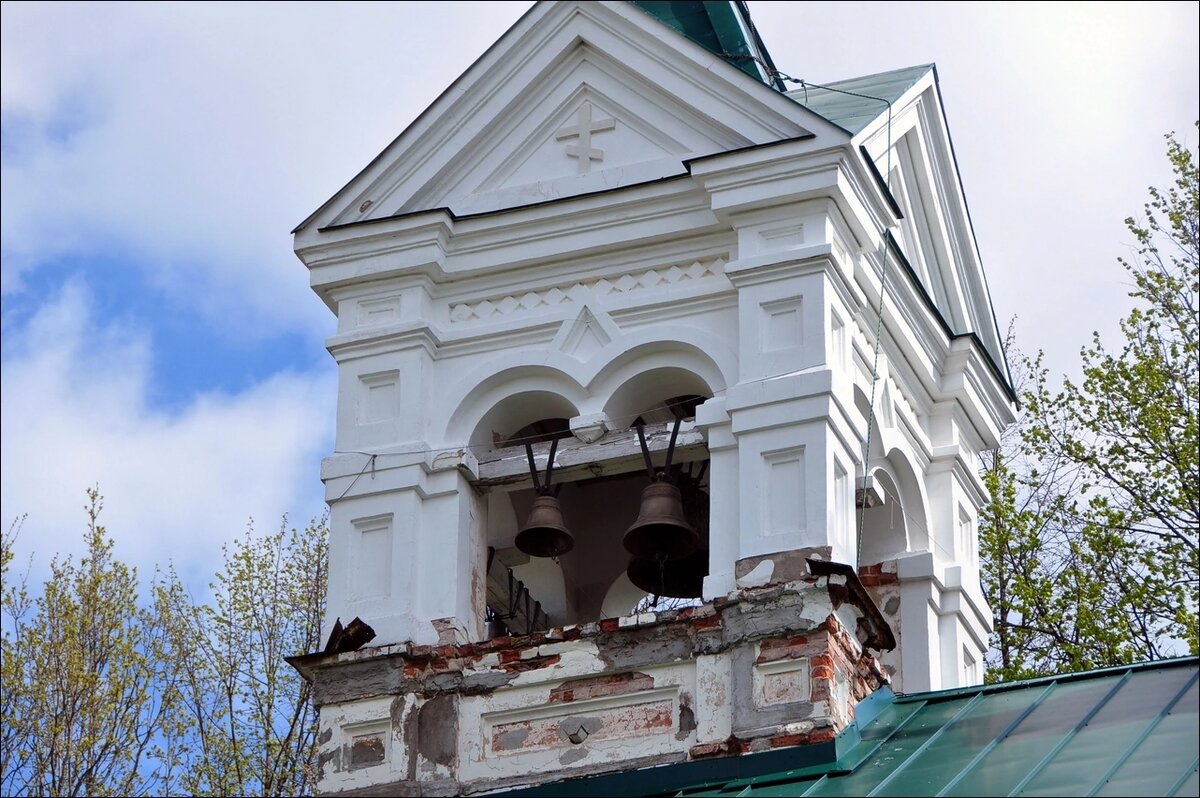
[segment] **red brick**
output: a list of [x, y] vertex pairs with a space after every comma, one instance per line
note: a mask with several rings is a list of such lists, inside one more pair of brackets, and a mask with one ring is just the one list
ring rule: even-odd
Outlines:
[[716, 628], [720, 626], [721, 622], [720, 616], [716, 615], [709, 615], [711, 616], [695, 617], [691, 618], [691, 625], [693, 629], [702, 630]]
[[770, 744], [772, 748], [784, 747], [802, 745], [808, 742], [807, 735], [803, 734], [784, 734], [771, 737]]
[[599, 622], [600, 630], [602, 632], [613, 632], [618, 630], [619, 626], [619, 620], [614, 618], [609, 619], [604, 619]]
[[500, 666], [503, 670], [510, 673], [530, 671], [553, 665], [560, 661], [560, 655], [552, 655], [544, 657], [536, 657], [532, 659], [512, 661], [506, 663], [502, 662]]
[[706, 743], [692, 746], [689, 751], [690, 758], [695, 759], [719, 755], [725, 752], [725, 745], [722, 743]]
[[836, 732], [833, 728], [817, 729], [808, 735], [808, 744], [816, 744], [831, 741], [836, 737]]

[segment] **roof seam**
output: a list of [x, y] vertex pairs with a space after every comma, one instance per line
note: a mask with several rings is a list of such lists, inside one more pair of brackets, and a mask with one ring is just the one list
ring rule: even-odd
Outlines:
[[1109, 768], [1086, 794], [1090, 796], [1096, 794], [1107, 782], [1125, 763], [1171, 710], [1200, 678], [1200, 671], [1196, 671], [1177, 692], [1171, 701], [1159, 711], [1127, 749], [1123, 755], [1114, 763]]
[[1024, 721], [1052, 692], [1058, 683], [1053, 681], [1039, 694], [1029, 706], [1014, 719], [970, 760], [936, 795], [941, 796], [946, 795], [965, 778], [967, 774], [971, 771]]
[[932, 735], [866, 795], [871, 796], [879, 795], [902, 772], [925, 751], [929, 748], [950, 729], [971, 712], [975, 705], [981, 702], [984, 693], [980, 692], [970, 699], [955, 715], [951, 720], [937, 729]]
[[1085, 714], [1075, 725], [1033, 768], [1007, 795], [1013, 796], [1018, 795], [1030, 782], [1040, 774], [1057, 755], [1091, 720], [1132, 677], [1133, 669], [1127, 669], [1121, 678], [1090, 711]]

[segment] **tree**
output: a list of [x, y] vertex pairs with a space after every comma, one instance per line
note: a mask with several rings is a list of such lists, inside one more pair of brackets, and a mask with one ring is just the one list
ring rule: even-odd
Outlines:
[[328, 529], [323, 519], [289, 531], [285, 520], [277, 532], [259, 537], [251, 528], [224, 551], [223, 565], [211, 586], [211, 601], [196, 601], [173, 569], [157, 576], [141, 602], [137, 572], [114, 558], [112, 539], [97, 521], [103, 506], [97, 490], [90, 490], [85, 555], [79, 562], [54, 560], [40, 596], [32, 598], [23, 579], [10, 574], [19, 521], [0, 540], [0, 619], [4, 631], [0, 639], [0, 795], [311, 795], [317, 719], [307, 684], [284, 662], [284, 656], [316, 650], [325, 601]]
[[[23, 580], [5, 584], [0, 602], [3, 610], [2, 661], [3, 698], [0, 702], [0, 790], [6, 795], [138, 795], [158, 793], [160, 784], [170, 781], [174, 763], [171, 744], [177, 730], [171, 721], [176, 699], [174, 674], [164, 655], [167, 630], [158, 606], [139, 608], [137, 571], [114, 559], [111, 539], [98, 520], [103, 505], [97, 490], [88, 490], [86, 553], [77, 563], [71, 558], [51, 561], [51, 575], [39, 597], [31, 600]], [[0, 546], [0, 572], [8, 578], [19, 524], [13, 524]]]
[[224, 563], [211, 587], [212, 604], [196, 604], [175, 574], [159, 589], [159, 601], [171, 607], [178, 623], [174, 626], [168, 653], [181, 672], [183, 701], [188, 720], [186, 766], [180, 783], [189, 795], [310, 795], [315, 782], [313, 767], [317, 734], [317, 713], [310, 699], [310, 685], [283, 660], [285, 656], [317, 650], [326, 597], [328, 530], [324, 521], [314, 521], [303, 530], [287, 529], [286, 518], [276, 533], [257, 537], [250, 526], [243, 538], [224, 548]]
[[1134, 259], [1119, 259], [1133, 281], [1134, 308], [1120, 323], [1125, 342], [1118, 351], [1107, 349], [1097, 333], [1082, 351], [1082, 381], [1064, 380], [1061, 390], [1053, 391], [1040, 357], [1022, 360], [1024, 416], [1013, 439], [986, 461], [984, 478], [994, 494], [981, 519], [981, 549], [985, 562], [985, 590], [996, 614], [992, 680], [1159, 658], [1198, 649], [1197, 613], [1200, 585], [1200, 441], [1197, 412], [1200, 401], [1200, 331], [1197, 324], [1200, 290], [1200, 185], [1196, 157], [1171, 135], [1166, 138], [1175, 181], [1166, 191], [1151, 187], [1144, 220], [1125, 219], [1137, 245]]

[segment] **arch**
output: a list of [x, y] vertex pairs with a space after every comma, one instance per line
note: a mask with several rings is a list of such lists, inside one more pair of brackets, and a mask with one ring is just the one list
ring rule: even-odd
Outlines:
[[692, 345], [676, 341], [658, 341], [638, 346], [623, 352], [604, 366], [588, 386], [594, 397], [603, 397], [603, 411], [618, 428], [630, 425], [635, 417], [673, 397], [687, 395], [710, 397], [725, 387], [724, 377], [712, 358]]
[[707, 384], [692, 372], [685, 369], [667, 366], [649, 369], [633, 375], [614, 391], [604, 406], [604, 411], [611, 423], [618, 427], [629, 427], [638, 416], [647, 417], [652, 411], [664, 409], [666, 401], [675, 397], [693, 395], [711, 398], [713, 393]]
[[510, 434], [525, 425], [545, 418], [560, 417], [570, 418], [579, 414], [579, 408], [586, 400], [587, 394], [570, 374], [550, 366], [520, 365], [495, 372], [481, 379], [466, 391], [447, 420], [442, 433], [443, 440], [460, 442], [464, 430], [471, 430], [469, 444], [473, 447], [492, 448], [492, 430], [506, 430]]
[[610, 397], [614, 389], [638, 372], [660, 366], [674, 366], [694, 373], [714, 392], [724, 390], [737, 372], [737, 361], [727, 342], [694, 328], [670, 329], [657, 328], [643, 331], [638, 335], [629, 335], [613, 341], [589, 361], [590, 375], [585, 382], [593, 396]]
[[[560, 351], [532, 348], [499, 352], [461, 379], [449, 390], [440, 393], [440, 400], [431, 412], [435, 415], [429, 429], [441, 429], [441, 441], [429, 441], [433, 445], [462, 443], [463, 430], [476, 430], [484, 414], [509, 394], [536, 391], [557, 393], [577, 410], [573, 415], [598, 411], [618, 387], [639, 372], [658, 367], [675, 367], [694, 373], [709, 389], [705, 391], [691, 391], [710, 397], [728, 385], [727, 375], [737, 375], [737, 356], [727, 341], [697, 328], [679, 325], [661, 326], [656, 325], [618, 336], [585, 363]], [[440, 415], [441, 408], [454, 408], [446, 415]]]
[[907, 456], [893, 447], [882, 461], [876, 461], [870, 473], [884, 496], [884, 504], [864, 510], [860, 562], [864, 564], [872, 564], [891, 559], [906, 553], [930, 550], [931, 544], [928, 529], [927, 503], [922, 486]]
[[569, 419], [579, 414], [577, 407], [560, 394], [542, 390], [527, 390], [507, 395], [485, 412], [471, 432], [469, 443], [475, 452], [503, 445], [513, 445], [508, 443], [499, 444], [497, 439], [508, 439], [524, 428], [539, 421], [557, 419]]
[[929, 532], [928, 505], [923, 482], [919, 477], [909, 457], [897, 448], [891, 448], [888, 453], [887, 461], [891, 468], [895, 483], [899, 490], [900, 501], [905, 509], [906, 526], [908, 531], [908, 551], [929, 551], [933, 547]]

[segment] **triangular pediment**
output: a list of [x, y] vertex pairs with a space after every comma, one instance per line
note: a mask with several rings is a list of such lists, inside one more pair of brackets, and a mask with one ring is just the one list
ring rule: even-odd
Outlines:
[[614, 336], [609, 331], [616, 332], [614, 325], [607, 316], [603, 316], [603, 321], [594, 314], [586, 304], [575, 318], [564, 322], [555, 340], [556, 345], [563, 353], [585, 362], [611, 342]]
[[538, 3], [369, 166], [304, 224], [325, 227], [444, 207], [460, 215], [498, 210], [647, 182], [686, 173], [688, 159], [781, 140], [815, 136], [847, 140], [845, 132], [624, 1]]
[[[943, 109], [934, 66], [926, 65], [844, 82], [850, 88], [880, 93], [892, 100], [891, 113], [885, 109], [860, 127], [854, 142], [863, 146], [879, 174], [883, 176], [902, 214], [894, 236], [909, 266], [947, 325], [956, 333], [974, 333], [1000, 368], [1004, 369], [1005, 357], [961, 184]], [[874, 87], [903, 84], [903, 90], [893, 97]], [[847, 113], [857, 110], [851, 105]]]
[[[545, 119], [481, 182], [469, 193], [482, 194], [562, 178], [582, 177], [606, 170], [669, 158], [678, 161], [690, 152], [690, 147], [662, 128], [678, 127], [676, 119], [663, 119], [657, 124], [623, 103], [612, 98], [581, 80], [564, 103], [544, 114], [530, 116]], [[473, 184], [469, 179], [464, 181], [463, 188]], [[490, 165], [478, 164], [485, 170]]]

